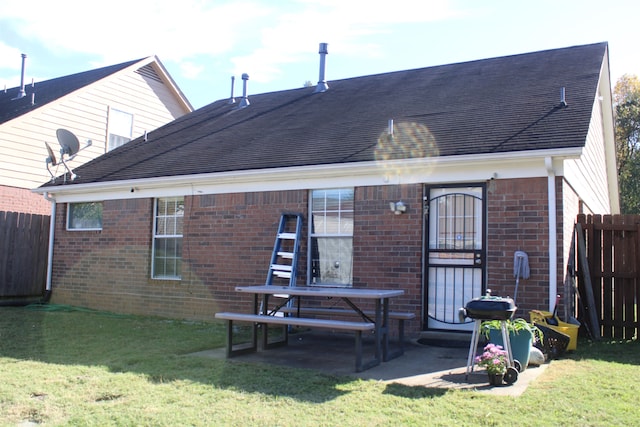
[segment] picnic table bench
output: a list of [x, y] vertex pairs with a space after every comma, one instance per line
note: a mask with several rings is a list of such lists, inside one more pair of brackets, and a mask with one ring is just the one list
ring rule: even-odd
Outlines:
[[[232, 312], [220, 312], [215, 314], [215, 317], [227, 321], [226, 332], [227, 341], [226, 344], [226, 356], [228, 357], [249, 352], [255, 352], [257, 349], [257, 335], [253, 332], [250, 346], [235, 347], [233, 341], [233, 321], [254, 323], [265, 328], [262, 334], [262, 348], [267, 349], [279, 346], [286, 345], [288, 341], [288, 326], [294, 326], [314, 328], [321, 328], [335, 330], [351, 331], [355, 332], [355, 343], [356, 371], [359, 372], [365, 369], [367, 365], [363, 365], [362, 360], [362, 332], [367, 331], [373, 331], [375, 328], [375, 323], [355, 321], [345, 321], [329, 319], [319, 319], [295, 317], [287, 316], [283, 317], [261, 314], [233, 313]], [[265, 327], [269, 324], [283, 325], [283, 338], [276, 341], [269, 342], [268, 337], [268, 329]]]

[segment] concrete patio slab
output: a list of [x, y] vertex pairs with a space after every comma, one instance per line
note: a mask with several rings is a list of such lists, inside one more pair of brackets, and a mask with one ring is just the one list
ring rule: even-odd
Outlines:
[[[399, 357], [362, 372], [355, 372], [354, 339], [350, 334], [311, 332], [302, 332], [289, 335], [289, 345], [282, 347], [239, 356], [229, 359], [230, 362], [262, 363], [316, 370], [330, 375], [347, 376], [398, 384], [432, 388], [465, 389], [496, 395], [519, 396], [527, 389], [528, 385], [542, 374], [548, 365], [529, 367], [519, 374], [515, 384], [496, 387], [489, 385], [486, 372], [482, 369], [478, 369], [466, 376], [466, 368], [469, 344], [456, 341], [433, 340], [434, 345], [421, 344], [416, 341], [405, 343], [405, 353]], [[190, 354], [191, 356], [210, 357], [225, 359], [225, 348], [220, 348]], [[363, 361], [373, 356], [373, 344], [370, 339], [365, 339]]]

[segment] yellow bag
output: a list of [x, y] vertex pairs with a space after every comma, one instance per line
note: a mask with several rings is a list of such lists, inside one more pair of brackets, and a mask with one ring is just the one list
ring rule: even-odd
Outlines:
[[[551, 312], [536, 310], [532, 310], [530, 313], [530, 323], [538, 323], [563, 334], [568, 335], [570, 340], [566, 350], [575, 350], [577, 347], [577, 341], [579, 326], [573, 324], [560, 321], [556, 315], [555, 318]], [[556, 325], [549, 323], [550, 318], [555, 320]]]

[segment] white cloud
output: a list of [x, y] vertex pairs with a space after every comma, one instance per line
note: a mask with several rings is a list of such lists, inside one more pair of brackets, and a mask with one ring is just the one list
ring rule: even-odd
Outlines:
[[210, 2], [195, 0], [182, 0], [178, 2], [171, 0], [113, 0], [95, 7], [95, 3], [78, 0], [47, 1], [37, 0], [29, 4], [29, 12], [25, 14], [24, 3], [16, 0], [4, 0], [3, 5], [3, 20], [25, 38], [38, 41], [48, 48], [62, 55], [66, 52], [99, 55], [106, 64], [157, 54], [162, 60], [179, 61], [203, 53], [213, 55], [226, 52], [232, 49], [240, 31], [238, 17], [250, 21], [265, 14], [264, 7], [250, 1]]
[[451, 18], [459, 15], [448, 0], [425, 1], [421, 0], [396, 0], [392, 2], [385, 0], [299, 0], [299, 3], [313, 6], [317, 12], [338, 20], [347, 21], [353, 24], [389, 24], [431, 22]]
[[22, 65], [21, 58], [21, 52], [16, 48], [11, 47], [0, 41], [0, 90], [4, 90], [6, 88], [11, 88], [19, 86], [21, 75], [21, 69]]
[[188, 61], [185, 61], [180, 64], [181, 73], [185, 78], [190, 79], [194, 79], [198, 77], [204, 70], [204, 66]]
[[0, 40], [0, 69], [19, 70], [21, 69], [21, 52], [16, 48], [7, 45]]
[[[209, 0], [114, 0], [98, 4], [81, 0], [32, 0], [26, 13], [23, 0], [3, 0], [1, 23], [30, 42], [41, 46], [62, 60], [78, 54], [91, 55], [95, 68], [156, 54], [164, 63], [176, 64], [182, 78], [195, 79], [205, 71], [204, 63], [216, 63], [216, 68], [238, 75], [248, 71], [255, 82], [270, 82], [280, 76], [282, 67], [288, 64], [304, 62], [304, 58], [316, 58], [318, 42], [328, 42], [330, 53], [360, 57], [380, 57], [382, 50], [367, 36], [383, 34], [394, 24], [428, 22], [449, 18], [455, 15], [447, 0], [396, 0], [392, 3], [380, 0], [290, 0], [286, 1], [244, 0], [213, 1]], [[14, 49], [5, 45], [7, 52], [0, 59], [11, 58], [12, 67], [19, 66]]]
[[381, 56], [381, 48], [368, 40], [368, 36], [386, 33], [392, 24], [429, 22], [450, 18], [459, 14], [452, 9], [447, 0], [427, 2], [419, 0], [397, 0], [391, 4], [387, 1], [375, 0], [356, 0], [352, 1], [336, 0], [296, 0], [294, 4], [302, 7], [283, 7], [277, 11], [273, 11], [272, 25], [264, 26], [259, 36], [260, 46], [252, 52], [232, 58], [235, 75], [251, 69], [256, 81], [269, 82], [279, 75], [281, 66], [289, 63], [300, 62], [301, 57], [314, 53], [315, 46], [322, 42], [329, 42], [329, 51], [351, 56], [372, 58]]

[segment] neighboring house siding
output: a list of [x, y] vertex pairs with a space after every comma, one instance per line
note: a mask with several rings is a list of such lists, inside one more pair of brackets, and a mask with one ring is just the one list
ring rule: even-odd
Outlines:
[[590, 210], [599, 213], [611, 213], [606, 161], [604, 143], [602, 108], [600, 100], [596, 99], [594, 102], [589, 129], [583, 154], [580, 159], [566, 161], [564, 167], [564, 176]]
[[[109, 106], [134, 115], [132, 137], [136, 138], [143, 135], [145, 131], [149, 132], [187, 113], [180, 105], [167, 86], [160, 82], [157, 77], [153, 79], [148, 71], [144, 74], [134, 72], [121, 75], [116, 79], [109, 80], [103, 85], [97, 86], [86, 96], [92, 103], [101, 104], [104, 108]], [[151, 69], [149, 65], [144, 69]], [[102, 135], [103, 142], [106, 135]], [[104, 150], [104, 141], [102, 146]]]
[[[562, 277], [566, 279], [566, 268], [569, 258], [572, 242], [572, 238], [574, 231], [577, 215], [583, 213], [582, 206], [580, 199], [574, 190], [568, 184], [566, 180], [562, 180], [562, 184], [563, 206], [562, 210], [563, 214], [563, 226], [562, 230], [563, 236], [562, 257], [563, 263]], [[558, 289], [560, 294], [566, 295], [568, 290], [559, 285]]]
[[[105, 201], [103, 205], [103, 231], [75, 232], [65, 230], [66, 205], [58, 203], [52, 301], [124, 313], [210, 320], [215, 312], [223, 310], [247, 310], [251, 302], [250, 296], [238, 295], [234, 286], [264, 284], [280, 215], [284, 212], [303, 212], [304, 224], [298, 284], [306, 284], [306, 238], [308, 226], [308, 190], [185, 196], [183, 270], [182, 281], [150, 280], [153, 199], [141, 199]], [[415, 335], [422, 326], [422, 304], [423, 184], [355, 187], [354, 238], [354, 287], [404, 288], [406, 295], [394, 301], [394, 308], [416, 312], [417, 319], [409, 324], [408, 330]], [[488, 256], [489, 286], [496, 294], [511, 295], [514, 289], [513, 268], [513, 252], [521, 249], [529, 253], [532, 277], [521, 282], [518, 299], [519, 315], [526, 316], [529, 309], [546, 309], [548, 301], [548, 263], [546, 213], [546, 178], [495, 181], [495, 187], [488, 196]], [[388, 206], [389, 200], [403, 200], [409, 208], [404, 215], [393, 215]]]
[[[146, 73], [142, 74], [131, 71], [105, 79], [57, 100], [25, 115], [0, 125], [0, 137], [3, 149], [0, 162], [0, 184], [22, 188], [35, 188], [48, 181], [50, 177], [44, 164], [47, 154], [44, 143], [48, 141], [59, 161], [59, 145], [56, 138], [56, 129], [65, 128], [73, 132], [78, 138], [82, 147], [89, 139], [93, 141], [91, 147], [83, 151], [69, 164], [72, 168], [105, 153], [106, 147], [108, 108], [116, 108], [133, 114], [133, 138], [138, 137], [163, 125], [186, 113], [167, 87]], [[38, 103], [37, 82], [35, 88], [35, 102]], [[57, 170], [61, 174], [65, 168], [61, 167]]]

